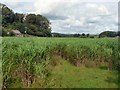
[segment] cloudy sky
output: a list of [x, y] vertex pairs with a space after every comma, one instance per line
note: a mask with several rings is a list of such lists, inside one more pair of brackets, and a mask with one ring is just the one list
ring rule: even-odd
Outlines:
[[11, 0], [3, 0], [0, 2], [5, 4], [15, 12], [24, 13], [31, 13], [40, 14], [45, 16], [50, 20], [52, 29], [52, 32], [65, 33], [86, 33], [97, 34], [103, 31], [109, 30], [110, 31], [117, 31], [118, 29], [118, 0], [92, 0], [92, 2], [89, 0], [15, 0], [17, 1]]

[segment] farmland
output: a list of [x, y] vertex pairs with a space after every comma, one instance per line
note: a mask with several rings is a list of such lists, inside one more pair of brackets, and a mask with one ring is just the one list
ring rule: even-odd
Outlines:
[[23, 38], [11, 37], [4, 37], [2, 43], [2, 55], [3, 81], [3, 86], [4, 88], [15, 87], [35, 87], [33, 88], [47, 87], [51, 88], [52, 87], [60, 87], [67, 88], [65, 87], [73, 88], [71, 87], [88, 88], [118, 88], [119, 84], [119, 74], [118, 72], [120, 59], [119, 56], [120, 54], [118, 46], [118, 39], [116, 38], [96, 38], [92, 39], [88, 38], [51, 38], [29, 37]]

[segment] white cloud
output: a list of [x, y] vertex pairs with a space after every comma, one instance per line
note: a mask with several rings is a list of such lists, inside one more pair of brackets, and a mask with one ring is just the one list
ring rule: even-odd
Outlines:
[[110, 15], [110, 13], [106, 7], [104, 5], [92, 3], [88, 3], [87, 5], [86, 3], [86, 9], [87, 11], [86, 12], [90, 13], [88, 14], [92, 16], [93, 14], [96, 15]]
[[83, 27], [84, 25], [84, 20], [82, 21], [83, 20], [78, 20], [69, 18], [65, 20], [62, 22], [66, 25], [75, 26], [79, 27]]
[[102, 18], [99, 16], [92, 16], [94, 17], [89, 17], [86, 21], [89, 23], [95, 23], [100, 22]]
[[20, 2], [31, 2], [35, 0], [1, 0], [1, 3], [6, 2], [12, 3], [17, 2], [17, 3]]
[[113, 21], [116, 23], [118, 23], [118, 18], [116, 17]]
[[[114, 2], [116, 1], [117, 2], [117, 0], [92, 0], [93, 1], [85, 0], [29, 0], [30, 3], [30, 1], [34, 2], [27, 6], [24, 2], [22, 6], [18, 5], [20, 1], [26, 2], [28, 1], [18, 0], [18, 1], [18, 2], [11, 3], [7, 2], [5, 3], [8, 5], [13, 9], [17, 10], [15, 11], [31, 12], [29, 13], [33, 12], [37, 14], [41, 14], [47, 16], [50, 21], [52, 24], [53, 33], [54, 32], [71, 33], [80, 32], [78, 33], [86, 32], [95, 33], [100, 32], [107, 29], [104, 28], [107, 27], [112, 30], [113, 30], [116, 28], [114, 24], [114, 23], [118, 22], [117, 15], [117, 3], [113, 3]], [[9, 0], [3, 0], [6, 1], [11, 1]], [[107, 2], [107, 3], [103, 3], [103, 2]], [[108, 3], [110, 2], [112, 2], [112, 3]], [[99, 1], [99, 3], [97, 2]]]
[[58, 9], [59, 12], [59, 7], [63, 6], [64, 7], [71, 7], [71, 6], [76, 4], [80, 1], [78, 0], [35, 0], [34, 4], [36, 9], [36, 11], [34, 12], [43, 14], [51, 12], [53, 10]]
[[89, 8], [93, 8], [93, 9], [99, 6], [96, 6], [98, 5], [91, 3], [86, 4], [86, 7]]
[[48, 13], [56, 6], [55, 1], [52, 2], [51, 0], [47, 0], [45, 3], [45, 0], [35, 0], [35, 5], [36, 13]]

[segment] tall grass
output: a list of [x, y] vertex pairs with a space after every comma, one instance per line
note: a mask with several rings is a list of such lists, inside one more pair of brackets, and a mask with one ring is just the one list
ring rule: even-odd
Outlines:
[[112, 38], [92, 39], [72, 38], [24, 38], [10, 37], [6, 37], [8, 38], [3, 38], [2, 47], [3, 47], [2, 50], [3, 58], [2, 56], [3, 64], [2, 62], [3, 68], [3, 76], [4, 88], [6, 88], [10, 86], [10, 84], [14, 82], [19, 83], [20, 86], [18, 87], [31, 87], [31, 85], [37, 83], [37, 79], [39, 78], [39, 85], [40, 87], [44, 87], [45, 86], [47, 82], [46, 77], [50, 75], [50, 68], [49, 66], [52, 61], [53, 63], [53, 60], [52, 60], [54, 56], [59, 56], [70, 62], [74, 65], [78, 67], [79, 67], [82, 65], [86, 66], [87, 67], [98, 67], [111, 70], [114, 69], [118, 69], [120, 64], [118, 63], [120, 59], [119, 60], [120, 51], [119, 53], [118, 43], [117, 39]]
[[2, 79], [2, 38], [0, 36], [0, 89], [2, 89], [2, 82], [3, 84]]

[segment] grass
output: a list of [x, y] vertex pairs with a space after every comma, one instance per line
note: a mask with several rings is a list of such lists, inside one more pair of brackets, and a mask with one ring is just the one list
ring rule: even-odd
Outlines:
[[3, 81], [1, 80], [3, 80], [2, 73], [2, 63], [0, 59], [0, 88], [1, 90]]
[[3, 80], [2, 73], [2, 38], [0, 36], [0, 90], [2, 87]]
[[119, 78], [116, 70], [117, 70], [120, 64], [118, 63], [120, 59], [119, 54], [120, 56], [120, 54], [118, 46], [118, 42], [116, 38], [96, 38], [92, 39], [88, 38], [84, 39], [85, 38], [48, 38], [30, 37], [22, 38], [24, 37], [19, 38], [15, 37], [4, 37], [2, 41], [2, 60], [3, 58], [2, 64], [3, 78], [4, 82], [3, 83], [4, 87], [8, 88], [11, 87], [25, 87], [23, 88], [30, 87], [38, 88], [45, 87], [73, 87], [90, 88], [94, 88], [101, 87], [99, 88], [110, 87], [116, 88], [118, 87], [117, 82]]
[[55, 88], [59, 87], [64, 88], [118, 88], [118, 75], [117, 71], [110, 71], [97, 68], [87, 68], [83, 66], [84, 67], [79, 68], [72, 65], [72, 64], [65, 60], [60, 61], [62, 62], [62, 63], [58, 65], [53, 69], [52, 73], [53, 74], [49, 77], [53, 79], [52, 80], [49, 86], [50, 87]]

